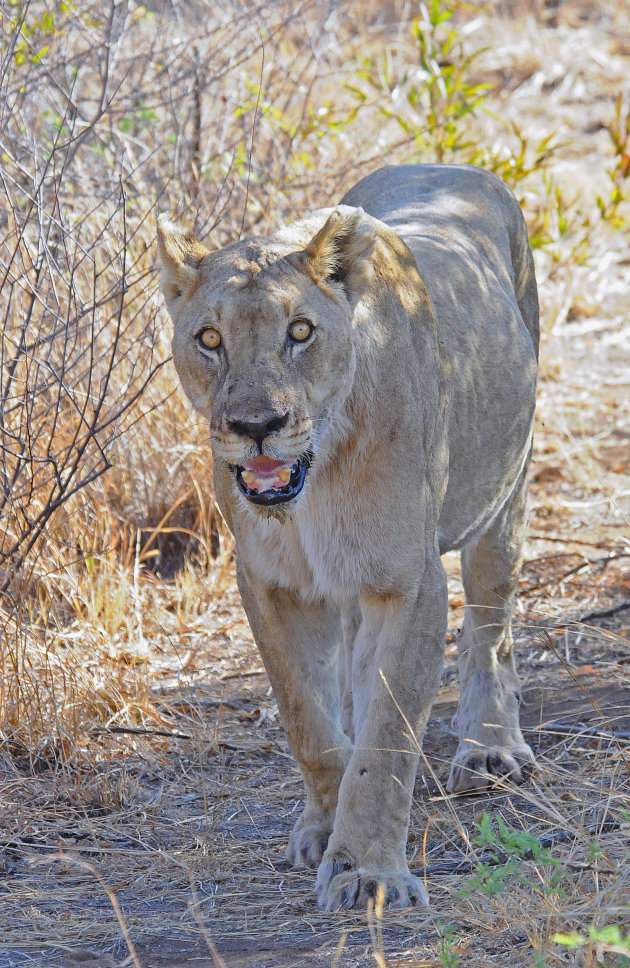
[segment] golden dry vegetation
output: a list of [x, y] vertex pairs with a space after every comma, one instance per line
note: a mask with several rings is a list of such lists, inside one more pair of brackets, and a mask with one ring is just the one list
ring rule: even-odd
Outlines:
[[[0, 612], [0, 967], [237, 966], [351, 965], [617, 968], [630, 963], [630, 704], [628, 689], [630, 514], [629, 140], [630, 12], [622, 0], [518, 0], [417, 3], [405, 0], [246, 0], [238, 2], [4, 0], [0, 7], [0, 279], [1, 283]], [[524, 788], [505, 787], [477, 797], [447, 797], [442, 788], [455, 745], [448, 726], [457, 698], [454, 640], [463, 604], [456, 559], [449, 557], [450, 623], [443, 685], [425, 741], [409, 837], [410, 866], [425, 873], [432, 900], [432, 912], [323, 914], [314, 905], [313, 874], [288, 869], [282, 853], [303, 792], [234, 585], [233, 543], [214, 504], [206, 428], [188, 411], [169, 361], [169, 323], [157, 289], [154, 236], [156, 212], [169, 210], [213, 246], [266, 230], [310, 208], [334, 202], [355, 179], [385, 162], [436, 160], [491, 166], [514, 188], [523, 206], [535, 251], [544, 330], [530, 532], [516, 618], [525, 691], [523, 719], [541, 768]]]

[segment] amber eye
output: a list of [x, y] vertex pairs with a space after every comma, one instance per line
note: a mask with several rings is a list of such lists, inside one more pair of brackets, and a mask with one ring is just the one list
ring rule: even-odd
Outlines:
[[290, 326], [288, 332], [291, 339], [295, 342], [301, 343], [306, 341], [311, 336], [313, 329], [312, 325], [308, 322], [304, 320], [295, 320]]
[[205, 348], [215, 350], [221, 345], [221, 335], [215, 328], [207, 328], [198, 335], [198, 339]]

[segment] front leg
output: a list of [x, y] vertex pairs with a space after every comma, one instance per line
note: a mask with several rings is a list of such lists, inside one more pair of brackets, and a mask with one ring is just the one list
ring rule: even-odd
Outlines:
[[354, 742], [354, 712], [352, 670], [354, 642], [361, 623], [361, 611], [359, 601], [350, 605], [346, 605], [342, 611], [342, 642], [339, 659], [339, 669], [341, 716], [342, 727], [347, 736]]
[[419, 753], [419, 747], [437, 690], [443, 659], [447, 609], [446, 577], [436, 549], [423, 571], [420, 586], [406, 592], [361, 599], [362, 620], [354, 645], [353, 668], [353, 691], [356, 746], [341, 783], [334, 827], [316, 879], [320, 905], [329, 910], [366, 905], [368, 898], [376, 893], [379, 883], [384, 885], [387, 906], [403, 907], [428, 901], [422, 880], [410, 874], [406, 860], [406, 843], [412, 794]]
[[324, 853], [333, 824], [340, 783], [351, 753], [351, 745], [339, 722], [338, 652], [341, 633], [339, 613], [322, 602], [306, 603], [296, 593], [260, 584], [255, 585], [239, 567], [238, 582], [247, 615], [276, 697], [291, 749], [303, 776], [307, 795], [305, 808], [291, 835], [287, 854], [291, 864], [317, 867]]

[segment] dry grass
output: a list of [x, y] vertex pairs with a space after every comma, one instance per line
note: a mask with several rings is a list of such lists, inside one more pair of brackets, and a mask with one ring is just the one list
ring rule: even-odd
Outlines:
[[[207, 931], [227, 965], [585, 966], [625, 964], [611, 939], [590, 940], [573, 951], [553, 941], [555, 933], [630, 924], [630, 755], [627, 686], [630, 540], [630, 337], [627, 323], [629, 205], [612, 194], [625, 186], [623, 154], [616, 153], [607, 127], [624, 121], [627, 105], [615, 106], [630, 69], [630, 18], [624, 4], [531, 3], [461, 6], [456, 13], [457, 58], [472, 57], [466, 82], [491, 84], [484, 111], [463, 114], [454, 148], [438, 124], [435, 144], [416, 136], [425, 116], [405, 97], [418, 82], [418, 52], [410, 30], [415, 4], [322, 0], [233, 4], [160, 4], [157, 13], [132, 5], [3, 4], [0, 111], [2, 373], [0, 684], [2, 688], [0, 966], [215, 965]], [[520, 662], [526, 693], [524, 720], [542, 768], [529, 785], [473, 798], [445, 798], [440, 791], [455, 744], [444, 729], [456, 702], [453, 640], [463, 612], [457, 562], [448, 557], [451, 605], [445, 678], [425, 743], [426, 764], [418, 780], [409, 847], [412, 865], [427, 874], [433, 913], [326, 915], [314, 908], [312, 874], [288, 870], [282, 854], [303, 793], [235, 590], [231, 539], [214, 504], [205, 428], [188, 412], [169, 364], [168, 323], [155, 286], [153, 232], [156, 211], [170, 209], [218, 245], [335, 199], [354, 178], [381, 163], [440, 154], [448, 160], [477, 160], [500, 170], [520, 195], [535, 244], [544, 329], [530, 535], [519, 600]], [[509, 871], [503, 854], [475, 842], [484, 812], [538, 838], [548, 854], [520, 854]]]

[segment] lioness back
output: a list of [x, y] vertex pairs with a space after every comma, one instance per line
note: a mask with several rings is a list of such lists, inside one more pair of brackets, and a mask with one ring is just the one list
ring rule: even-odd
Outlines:
[[[449, 484], [440, 523], [440, 546], [443, 551], [458, 547], [488, 522], [505, 497], [505, 486], [497, 491], [498, 463], [505, 464], [507, 442], [513, 441], [514, 481], [523, 464], [523, 440], [533, 420], [539, 335], [538, 302], [532, 257], [522, 212], [513, 194], [497, 176], [473, 166], [409, 165], [383, 168], [363, 179], [344, 196], [341, 203], [360, 207], [399, 233], [414, 255], [422, 279], [428, 291], [440, 335], [451, 366], [452, 394], [450, 426], [458, 447], [450, 449]], [[474, 487], [466, 488], [465, 481], [474, 481]]]

